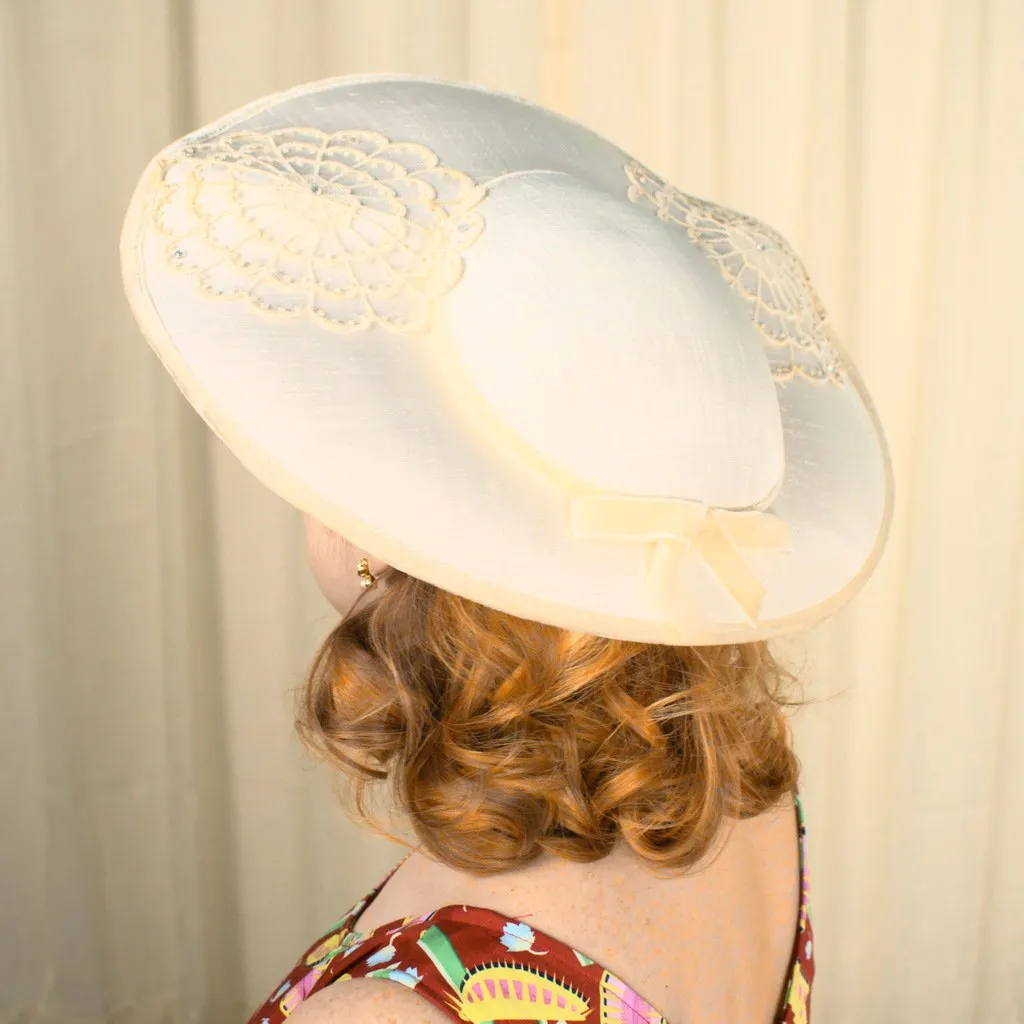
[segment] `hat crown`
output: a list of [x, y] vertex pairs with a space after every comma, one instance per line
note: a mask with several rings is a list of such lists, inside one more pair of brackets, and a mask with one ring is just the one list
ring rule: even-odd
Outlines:
[[[440, 326], [449, 337], [467, 383], [518, 436], [549, 470], [614, 493], [688, 498], [725, 508], [749, 508], [769, 499], [781, 481], [785, 463], [783, 435], [775, 386], [762, 345], [742, 302], [709, 261], [680, 232], [624, 198], [625, 183], [616, 197], [571, 174], [537, 172], [497, 181], [482, 204], [487, 226], [465, 255], [463, 277], [445, 301]], [[489, 418], [483, 414], [472, 420], [479, 430]]]

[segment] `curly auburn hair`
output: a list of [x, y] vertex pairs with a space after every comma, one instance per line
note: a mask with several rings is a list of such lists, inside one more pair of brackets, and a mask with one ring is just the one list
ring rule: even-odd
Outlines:
[[344, 796], [356, 795], [349, 813], [377, 833], [409, 846], [382, 826], [365, 806], [366, 787], [390, 779], [393, 804], [406, 813], [422, 846], [442, 864], [482, 877], [525, 866], [545, 851], [583, 864], [605, 857], [621, 838], [657, 872], [693, 868], [710, 850], [726, 817], [749, 818], [773, 807], [796, 786], [799, 770], [783, 708], [801, 703], [784, 699], [784, 683], [795, 681], [761, 642], [707, 647], [683, 647], [611, 639], [525, 620], [465, 599], [390, 567], [381, 574], [382, 593], [367, 604], [361, 599], [328, 636], [315, 656], [299, 699], [295, 726], [304, 745], [317, 757], [341, 771]]

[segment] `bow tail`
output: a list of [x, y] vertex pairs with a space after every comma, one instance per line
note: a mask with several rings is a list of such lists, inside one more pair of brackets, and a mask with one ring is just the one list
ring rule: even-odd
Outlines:
[[655, 547], [648, 570], [648, 586], [665, 619], [683, 629], [695, 622], [706, 624], [710, 621], [707, 609], [695, 600], [689, 589], [680, 584], [678, 577], [680, 567], [685, 557], [698, 553], [743, 613], [748, 624], [755, 625], [766, 593], [763, 585], [724, 531], [712, 528], [703, 531], [692, 541], [660, 537]]
[[743, 611], [749, 625], [756, 625], [766, 592], [765, 588], [747, 561], [722, 528], [705, 530], [700, 536], [697, 546], [702, 556], [727, 591]]
[[707, 612], [694, 599], [688, 588], [681, 586], [678, 580], [678, 573], [681, 565], [690, 552], [691, 542], [685, 539], [669, 538], [658, 538], [649, 563], [647, 578], [648, 591], [666, 624], [677, 630], [682, 638], [694, 623], [708, 624]]

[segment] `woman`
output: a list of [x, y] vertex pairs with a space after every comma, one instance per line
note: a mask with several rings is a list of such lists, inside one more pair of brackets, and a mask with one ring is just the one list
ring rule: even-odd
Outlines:
[[707, 1022], [807, 1020], [814, 964], [797, 769], [785, 717], [789, 677], [770, 655], [767, 639], [809, 628], [852, 598], [880, 558], [891, 516], [891, 472], [881, 427], [855, 369], [839, 348], [805, 269], [783, 238], [758, 220], [678, 191], [600, 135], [542, 108], [491, 90], [418, 77], [380, 75], [333, 79], [262, 99], [167, 147], [146, 170], [127, 215], [121, 250], [128, 294], [143, 331], [186, 396], [231, 449], [262, 481], [303, 511], [312, 572], [342, 617], [313, 663], [297, 722], [304, 743], [354, 782], [355, 814], [381, 830], [363, 804], [367, 784], [385, 781], [419, 839], [415, 848], [306, 952], [250, 1018], [252, 1022], [490, 1021]]

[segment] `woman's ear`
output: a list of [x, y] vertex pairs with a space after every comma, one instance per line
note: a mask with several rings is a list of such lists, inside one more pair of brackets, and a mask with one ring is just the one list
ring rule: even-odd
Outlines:
[[308, 513], [303, 512], [303, 523], [308, 561], [316, 583], [328, 601], [343, 615], [347, 613], [363, 591], [361, 581], [358, 575], [358, 566], [361, 559], [367, 558], [372, 573], [376, 575], [386, 567], [385, 563], [353, 545], [348, 540], [325, 525]]

